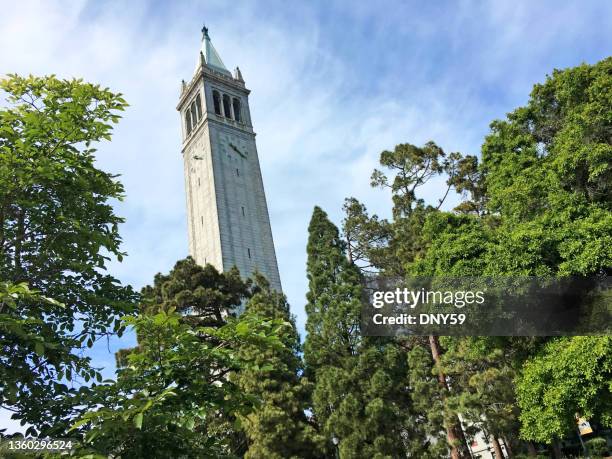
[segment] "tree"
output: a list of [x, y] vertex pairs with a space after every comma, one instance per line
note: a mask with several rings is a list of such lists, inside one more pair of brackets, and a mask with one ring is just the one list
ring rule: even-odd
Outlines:
[[342, 224], [342, 231], [346, 244], [347, 254], [350, 262], [358, 266], [363, 273], [375, 271], [379, 265], [380, 266], [387, 255], [389, 240], [391, 236], [389, 222], [385, 220], [380, 220], [377, 215], [369, 216], [367, 212], [366, 207], [355, 198], [347, 198], [344, 203], [343, 210], [345, 214]]
[[[374, 170], [371, 185], [391, 188], [393, 203], [393, 220], [389, 245], [389, 262], [383, 262], [381, 267], [385, 274], [402, 277], [415, 274], [412, 266], [427, 255], [430, 241], [423, 229], [427, 221], [433, 216], [437, 215], [451, 188], [463, 184], [463, 179], [458, 175], [462, 158], [459, 153], [451, 153], [448, 157], [442, 149], [433, 142], [428, 142], [423, 148], [408, 144], [400, 144], [392, 151], [383, 151], [380, 156], [380, 163], [394, 174], [392, 181], [381, 170]], [[445, 408], [444, 422], [450, 454], [453, 459], [468, 457], [469, 453], [461, 423], [456, 414]], [[451, 391], [451, 387], [441, 364], [441, 358], [443, 351], [437, 336], [429, 336], [429, 345], [432, 357], [433, 371], [437, 372], [441, 404], [446, 407], [446, 400]], [[424, 200], [417, 196], [418, 189], [430, 180], [444, 173], [447, 173], [447, 188], [436, 207], [426, 204]]]
[[535, 85], [527, 105], [514, 110], [505, 120], [494, 121], [482, 147], [482, 171], [487, 191], [489, 212], [499, 213], [502, 218], [497, 247], [490, 259], [489, 268], [493, 273], [573, 275], [588, 275], [600, 272], [607, 273], [612, 265], [612, 161], [612, 145], [609, 133], [612, 123], [610, 108], [612, 97], [611, 81], [612, 57], [591, 66], [584, 64], [578, 67], [561, 71], [557, 70], [542, 84]]
[[361, 303], [361, 288], [359, 270], [348, 261], [344, 253], [344, 247], [337, 228], [327, 217], [326, 213], [316, 206], [308, 228], [309, 234], [307, 268], [309, 287], [307, 298], [306, 312], [308, 317], [306, 325], [307, 335], [304, 348], [304, 355], [307, 374], [325, 365], [341, 366], [346, 357], [355, 356], [361, 339], [359, 334]]
[[[200, 327], [208, 327], [213, 330], [226, 325], [229, 319], [236, 316], [241, 306], [251, 294], [250, 289], [251, 281], [242, 279], [236, 267], [221, 273], [213, 265], [199, 266], [191, 256], [176, 262], [172, 270], [167, 274], [158, 273], [154, 278], [153, 284], [142, 289], [140, 310], [141, 314], [156, 314], [160, 311], [176, 310], [182, 317], [182, 322], [196, 330]], [[246, 438], [243, 431], [237, 427], [238, 421], [234, 412], [220, 412], [207, 427], [211, 432], [213, 431], [229, 445], [227, 449], [238, 456], [246, 451]], [[141, 342], [139, 336], [137, 349], [123, 349], [116, 354], [118, 366], [125, 366], [129, 355], [140, 350], [147, 351], [141, 347], [147, 345], [146, 341]], [[215, 370], [222, 375], [227, 375], [231, 371], [231, 367]], [[202, 335], [202, 339], [214, 342], [216, 338], [212, 335], [206, 336]]]
[[[508, 114], [507, 119], [493, 122], [482, 149], [482, 172], [487, 191], [489, 211], [500, 215], [499, 223], [487, 261], [487, 272], [493, 274], [573, 276], [589, 276], [609, 273], [612, 265], [612, 215], [611, 208], [612, 150], [610, 106], [612, 102], [612, 57], [593, 65], [583, 65], [565, 70], [555, 70], [544, 83], [535, 85], [527, 105]], [[532, 347], [532, 355], [518, 371], [517, 394], [520, 401], [523, 438], [555, 443], [565, 434], [574, 414], [567, 411], [573, 409], [598, 416], [610, 393], [610, 388], [604, 385], [596, 389], [596, 381], [609, 379], [609, 371], [599, 359], [597, 352], [608, 347], [608, 337], [551, 338], [549, 344]], [[581, 378], [571, 374], [571, 369], [591, 369], [583, 383], [600, 393], [600, 399], [585, 397], [572, 385]], [[550, 417], [551, 410], [557, 410], [558, 417]], [[554, 364], [560, 373], [556, 373], [551, 369]]]
[[[406, 446], [404, 439], [410, 436], [410, 417], [412, 412], [405, 382], [407, 373], [406, 361], [402, 352], [391, 338], [361, 337], [360, 317], [362, 297], [362, 281], [359, 269], [346, 256], [346, 249], [338, 230], [321, 209], [315, 206], [309, 229], [307, 272], [309, 281], [306, 328], [308, 332], [305, 344], [306, 371], [315, 384], [312, 397], [314, 417], [326, 442], [326, 455], [333, 456], [335, 447], [342, 458], [374, 457], [397, 457], [405, 454]], [[332, 445], [335, 437], [337, 445]]]
[[415, 427], [421, 435], [416, 435], [411, 441], [410, 449], [416, 457], [430, 458], [434, 459], [448, 457], [448, 445], [444, 436], [446, 432], [445, 419], [448, 414], [445, 404], [444, 394], [440, 390], [438, 375], [432, 371], [432, 362], [431, 351], [427, 348], [426, 343], [414, 343], [410, 348], [407, 357], [409, 368], [409, 374], [408, 383], [411, 389], [410, 394], [416, 415], [415, 420]]
[[456, 389], [448, 400], [452, 410], [459, 413], [468, 426], [467, 432], [473, 434], [479, 431], [485, 434], [493, 446], [497, 457], [504, 457], [499, 439], [504, 439], [509, 454], [511, 441], [518, 435], [518, 411], [514, 389], [508, 382], [514, 379], [516, 372], [513, 359], [513, 347], [510, 339], [502, 337], [469, 337], [455, 338], [447, 337], [443, 339], [446, 351], [441, 361], [446, 375], [451, 378]]
[[[86, 446], [82, 453], [110, 454], [128, 457], [239, 457], [246, 451], [246, 437], [243, 430], [254, 409], [263, 417], [275, 399], [263, 396], [256, 381], [264, 385], [280, 373], [271, 373], [270, 364], [293, 382], [297, 380], [297, 373], [291, 380], [283, 363], [296, 364], [296, 356], [288, 329], [294, 330], [286, 320], [288, 309], [283, 297], [257, 286], [251, 289], [251, 281], [243, 281], [236, 269], [219, 273], [211, 264], [201, 268], [190, 256], [178, 261], [168, 274], [157, 274], [152, 285], [142, 288], [139, 316], [125, 320], [136, 332], [138, 344], [135, 348], [122, 350], [117, 356], [118, 363], [117, 382], [108, 381], [80, 398], [79, 403], [83, 408], [80, 418], [73, 428], [83, 434]], [[246, 313], [237, 318], [236, 310], [255, 292], [253, 310], [270, 314]], [[282, 407], [293, 410], [292, 414], [300, 414], [299, 409], [288, 400]], [[268, 295], [279, 304], [267, 304]], [[273, 356], [281, 356], [287, 360], [280, 361]]]
[[15, 301], [2, 303], [0, 331], [2, 378], [0, 385], [0, 405], [15, 412], [15, 417], [36, 426], [39, 432], [61, 431], [68, 408], [57, 401], [71, 391], [63, 382], [83, 378], [87, 381], [99, 374], [80, 350], [103, 336], [121, 331], [123, 327], [120, 317], [133, 310], [135, 296], [130, 288], [121, 286], [117, 280], [105, 272], [105, 266], [110, 257], [122, 258], [118, 228], [123, 219], [114, 214], [110, 201], [123, 198], [123, 187], [114, 176], [95, 167], [94, 143], [111, 139], [112, 128], [127, 105], [120, 94], [80, 80], [60, 80], [53, 76], [39, 78], [11, 75], [0, 81], [0, 88], [6, 92], [9, 105], [0, 110], [0, 279], [7, 285], [25, 285], [52, 301], [29, 294], [19, 294]]
[[203, 267], [199, 266], [191, 256], [178, 261], [168, 275], [156, 274], [153, 285], [144, 287], [142, 291], [143, 303], [141, 309], [145, 312], [150, 310], [174, 308], [184, 316], [184, 320], [193, 325], [206, 326], [219, 326], [224, 324], [228, 315], [235, 316], [243, 302], [249, 297], [251, 280], [244, 281], [236, 267], [224, 272], [218, 272], [216, 268], [209, 264]]
[[299, 337], [285, 297], [282, 293], [272, 290], [264, 277], [255, 274], [255, 292], [246, 305], [246, 309], [241, 318], [282, 321], [285, 325], [279, 329], [278, 336], [283, 346], [263, 348], [257, 343], [240, 343], [238, 355], [249, 362], [253, 362], [254, 366], [236, 373], [235, 382], [243, 391], [258, 400], [258, 409], [240, 418], [240, 423], [247, 436], [248, 448], [244, 458], [260, 458], [264, 457], [272, 459], [297, 458], [313, 458], [322, 457], [321, 448], [322, 438], [317, 433], [305, 413], [312, 384], [305, 378], [300, 378], [302, 368]]
[[131, 458], [201, 457], [206, 458], [231, 457], [231, 438], [218, 434], [217, 421], [219, 416], [244, 416], [256, 407], [256, 401], [232, 381], [231, 373], [247, 369], [257, 376], [258, 366], [238, 354], [237, 349], [246, 342], [256, 346], [264, 352], [269, 347], [282, 346], [278, 338], [278, 328], [285, 325], [280, 321], [264, 321], [253, 318], [229, 319], [227, 324], [216, 328], [189, 325], [172, 307], [126, 319], [127, 325], [136, 328], [140, 346], [125, 357], [127, 364], [118, 370], [117, 379], [96, 387], [93, 395], [88, 395], [86, 409], [79, 420], [73, 425], [73, 430], [83, 433], [84, 447], [80, 454], [93, 453], [106, 457], [110, 455]]
[[612, 337], [577, 336], [556, 339], [546, 344], [541, 351], [526, 362], [518, 379], [517, 390], [518, 405], [521, 409], [521, 435], [526, 439], [547, 443], [575, 434], [576, 426], [576, 415], [607, 427], [612, 427]]

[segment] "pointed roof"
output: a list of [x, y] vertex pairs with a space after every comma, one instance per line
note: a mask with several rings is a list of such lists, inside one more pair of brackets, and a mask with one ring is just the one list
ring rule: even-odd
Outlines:
[[[201, 54], [204, 58], [204, 63], [208, 66], [216, 70], [229, 76], [231, 76], [231, 74], [224, 64], [216, 50], [212, 44], [210, 37], [208, 33], [208, 29], [205, 25], [202, 29], [202, 35]], [[196, 68], [196, 71], [199, 66], [199, 61]]]

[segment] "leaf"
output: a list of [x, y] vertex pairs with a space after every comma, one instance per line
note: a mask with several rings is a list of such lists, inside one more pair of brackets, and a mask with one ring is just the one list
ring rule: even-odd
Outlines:
[[239, 336], [244, 336], [248, 334], [249, 332], [249, 325], [247, 322], [241, 321], [243, 322], [239, 322], [236, 326], [236, 334]]
[[35, 350], [36, 354], [41, 355], [39, 356], [44, 356], [44, 348], [45, 350], [44, 344], [40, 342], [36, 342], [35, 345]]
[[143, 418], [143, 413], [141, 412], [136, 415], [133, 420], [134, 425], [137, 429], [141, 429], [142, 428]]

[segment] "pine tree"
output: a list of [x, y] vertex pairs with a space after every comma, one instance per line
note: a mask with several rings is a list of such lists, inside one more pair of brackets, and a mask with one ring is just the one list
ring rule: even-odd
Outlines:
[[[393, 151], [383, 151], [380, 156], [380, 164], [395, 174], [390, 178], [380, 170], [373, 171], [371, 182], [372, 186], [389, 188], [392, 192], [394, 221], [391, 225], [391, 236], [389, 240], [388, 260], [381, 263], [380, 269], [387, 275], [404, 276], [414, 274], [413, 264], [428, 254], [430, 240], [423, 234], [423, 228], [431, 217], [437, 215], [449, 192], [454, 187], [465, 186], [464, 190], [471, 191], [476, 188], [467, 186], [467, 177], [473, 168], [462, 166], [464, 160], [459, 153], [447, 154], [433, 142], [429, 142], [422, 147], [406, 144], [398, 144]], [[451, 459], [459, 459], [469, 457], [468, 449], [461, 423], [457, 415], [448, 410], [446, 401], [450, 393], [450, 388], [441, 363], [442, 349], [437, 336], [429, 336], [429, 343], [433, 369], [437, 373], [439, 396], [445, 411], [444, 420], [447, 441], [450, 448]], [[417, 196], [417, 191], [430, 180], [443, 173], [447, 174], [447, 189], [435, 207]]]
[[239, 357], [256, 364], [256, 368], [240, 372], [237, 376], [236, 381], [240, 388], [259, 402], [258, 409], [239, 420], [248, 438], [248, 448], [244, 457], [248, 459], [267, 458], [271, 459], [308, 458], [316, 458], [323, 457], [320, 448], [320, 437], [306, 416], [305, 409], [311, 386], [306, 378], [300, 378], [302, 367], [300, 355], [300, 340], [285, 295], [271, 289], [266, 279], [256, 274], [255, 279], [256, 283], [255, 292], [247, 304], [245, 313], [240, 318], [275, 319], [285, 321], [285, 326], [277, 333], [284, 347], [270, 348], [263, 352], [260, 347], [247, 344], [239, 350]]

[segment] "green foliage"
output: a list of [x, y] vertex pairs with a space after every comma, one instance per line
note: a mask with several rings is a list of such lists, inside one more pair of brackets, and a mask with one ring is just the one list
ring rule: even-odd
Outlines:
[[193, 258], [189, 257], [178, 261], [168, 275], [156, 274], [153, 286], [147, 286], [141, 291], [144, 299], [143, 311], [174, 308], [185, 316], [185, 320], [194, 325], [207, 326], [218, 326], [225, 323], [225, 315], [235, 315], [242, 302], [249, 294], [250, 281], [245, 282], [241, 279], [240, 274], [235, 267], [225, 272], [220, 273], [211, 264], [204, 267], [198, 266]]
[[409, 375], [408, 382], [411, 389], [410, 394], [416, 415], [413, 418], [414, 428], [420, 434], [410, 439], [409, 451], [416, 457], [433, 458], [448, 457], [448, 446], [444, 439], [445, 431], [445, 422], [447, 415], [443, 394], [440, 390], [439, 380], [432, 370], [432, 354], [422, 345], [414, 345], [407, 355], [407, 359], [409, 367]]
[[[242, 281], [236, 269], [221, 273], [209, 265], [201, 268], [191, 257], [178, 261], [168, 275], [156, 274], [153, 285], [142, 289], [143, 303], [139, 317], [126, 319], [127, 324], [135, 329], [138, 339], [137, 348], [124, 350], [118, 355], [119, 369], [116, 383], [109, 382], [96, 388], [95, 396], [86, 395], [81, 402], [86, 408], [74, 428], [84, 434], [86, 446], [81, 453], [111, 454], [123, 457], [266, 457], [275, 458], [320, 457], [317, 435], [304, 413], [310, 388], [308, 381], [300, 378], [301, 365], [299, 339], [284, 295], [272, 290], [262, 276], [256, 274], [256, 283]], [[235, 312], [248, 297], [247, 310], [236, 319]]]
[[72, 429], [84, 432], [85, 452], [119, 456], [124, 458], [207, 457], [214, 458], [231, 456], [227, 439], [218, 435], [214, 428], [217, 418], [222, 415], [245, 415], [256, 406], [256, 400], [231, 381], [230, 373], [248, 369], [257, 373], [258, 365], [240, 354], [235, 350], [246, 342], [263, 350], [281, 346], [277, 331], [285, 324], [278, 320], [260, 320], [253, 317], [238, 319], [231, 318], [221, 327], [195, 327], [182, 320], [183, 316], [172, 309], [125, 319], [127, 326], [135, 327], [139, 340], [139, 347], [127, 356], [127, 365], [119, 370], [116, 381], [97, 386], [93, 395], [89, 397], [87, 409]]
[[263, 320], [279, 320], [285, 323], [278, 331], [278, 337], [283, 346], [266, 348], [246, 342], [240, 344], [238, 356], [254, 363], [254, 367], [243, 370], [236, 374], [235, 381], [242, 390], [259, 401], [258, 409], [239, 419], [248, 439], [248, 448], [244, 458], [313, 458], [322, 457], [321, 450], [322, 439], [317, 433], [304, 412], [312, 386], [308, 379], [299, 377], [302, 369], [299, 337], [285, 297], [282, 293], [271, 290], [266, 280], [256, 274], [256, 293], [251, 297], [241, 318], [259, 318]]
[[391, 236], [391, 229], [388, 221], [379, 219], [377, 215], [369, 216], [367, 212], [366, 207], [355, 198], [346, 198], [343, 208], [345, 217], [342, 223], [342, 232], [345, 239], [347, 254], [351, 262], [355, 264], [363, 271], [370, 271], [381, 265], [388, 257], [388, 251], [387, 247]]
[[[6, 94], [8, 106], [0, 109], [0, 273], [5, 297], [16, 295], [11, 301], [2, 303], [0, 329], [2, 380], [0, 386], [0, 404], [16, 412], [15, 417], [36, 426], [39, 431], [53, 434], [53, 428], [61, 429], [62, 421], [71, 409], [57, 400], [71, 391], [64, 383], [80, 377], [87, 381], [98, 374], [80, 351], [101, 337], [123, 331], [119, 318], [133, 309], [134, 293], [105, 272], [105, 265], [112, 255], [121, 260], [118, 226], [123, 220], [114, 213], [109, 201], [122, 198], [123, 188], [114, 176], [95, 167], [94, 143], [111, 138], [112, 125], [120, 119], [119, 114], [127, 105], [120, 94], [79, 80], [61, 80], [52, 76], [39, 78], [10, 75], [0, 82], [0, 87]], [[25, 290], [25, 284], [45, 297]]]
[[[409, 144], [400, 144], [392, 151], [381, 152], [380, 163], [391, 175], [375, 170], [371, 185], [391, 188], [394, 219], [381, 225], [368, 217], [365, 207], [355, 200], [346, 200], [344, 225], [349, 248], [357, 254], [352, 258], [389, 276], [555, 276], [609, 274], [612, 263], [612, 214], [611, 210], [612, 144], [610, 133], [612, 126], [612, 57], [598, 63], [555, 72], [542, 84], [536, 85], [526, 106], [516, 109], [504, 120], [494, 121], [483, 145], [480, 165], [476, 156], [446, 155], [433, 141], [420, 148]], [[414, 407], [424, 420], [421, 425], [431, 438], [442, 437], [440, 413], [448, 422], [453, 411], [487, 432], [512, 438], [518, 433], [515, 395], [503, 383], [516, 377], [520, 390], [531, 397], [523, 405], [522, 436], [548, 442], [567, 432], [575, 410], [608, 419], [610, 387], [598, 383], [610, 379], [605, 365], [592, 363], [595, 357], [587, 352], [571, 352], [575, 369], [590, 369], [588, 382], [576, 375], [598, 398], [578, 394], [567, 381], [570, 365], [557, 379], [550, 370], [556, 355], [543, 342], [561, 354], [581, 342], [579, 337], [568, 340], [523, 338], [503, 339], [456, 338], [443, 340], [441, 363], [436, 369], [424, 350], [413, 346], [409, 358]], [[447, 175], [447, 185], [467, 199], [451, 213], [438, 210], [447, 193], [436, 203], [423, 201], [418, 189], [441, 174]], [[450, 383], [446, 398], [436, 385], [431, 371]], [[589, 337], [589, 344], [596, 349], [607, 346], [607, 337]], [[554, 392], [544, 391], [554, 381]], [[421, 403], [420, 392], [431, 404]], [[558, 400], [543, 400], [555, 393]]]
[[590, 439], [585, 442], [589, 452], [593, 457], [598, 458], [602, 458], [609, 455], [610, 449], [607, 445], [606, 439], [602, 437], [597, 437]]
[[[232, 269], [220, 273], [212, 265], [198, 266], [193, 258], [188, 257], [178, 261], [168, 274], [159, 273], [155, 276], [153, 285], [144, 287], [141, 293], [143, 300], [140, 308], [143, 314], [154, 314], [160, 311], [175, 310], [183, 316], [183, 321], [193, 327], [210, 327], [217, 328], [226, 324], [228, 317], [234, 317], [242, 304], [250, 294], [250, 281], [243, 281], [237, 269]], [[227, 443], [228, 450], [238, 454], [244, 451], [245, 437], [234, 414], [225, 413], [216, 417], [208, 428]], [[133, 350], [125, 349], [116, 354], [119, 366], [125, 365], [127, 356]]]
[[517, 380], [517, 401], [522, 411], [520, 416], [522, 424], [521, 434], [524, 438], [542, 442], [549, 443], [555, 438], [562, 438], [576, 429], [576, 413], [587, 419], [597, 421], [605, 426], [612, 427], [612, 337], [577, 337], [559, 338], [550, 342], [537, 354], [524, 364], [521, 375]]
[[461, 414], [462, 418], [469, 424], [468, 433], [474, 434], [479, 430], [495, 438], [514, 437], [518, 429], [518, 411], [513, 387], [507, 383], [515, 378], [513, 339], [498, 337], [476, 337], [454, 338], [443, 338], [446, 350], [442, 359], [445, 374], [452, 379], [454, 388], [447, 402], [450, 410]]
[[304, 355], [307, 372], [324, 365], [341, 366], [345, 356], [355, 356], [360, 340], [359, 331], [361, 304], [361, 287], [359, 270], [347, 260], [344, 251], [344, 245], [339, 236], [338, 230], [320, 207], [315, 207], [309, 227], [307, 274], [309, 282], [306, 310], [308, 317], [306, 328], [308, 335], [305, 342]]
[[364, 338], [360, 336], [360, 315], [362, 288], [359, 269], [347, 258], [344, 244], [337, 229], [320, 208], [315, 207], [309, 228], [307, 271], [309, 282], [306, 326], [308, 333], [305, 344], [306, 371], [315, 384], [312, 396], [314, 418], [324, 439], [327, 457], [333, 456], [335, 447], [332, 443], [333, 438], [337, 438], [340, 457], [349, 458], [371, 457], [377, 458], [402, 456], [405, 446], [401, 434], [407, 435], [411, 428], [408, 422], [411, 413], [410, 402], [405, 381], [407, 369], [403, 353], [394, 341], [384, 338]]
[[499, 213], [503, 218], [498, 247], [491, 258], [494, 270], [502, 273], [545, 274], [550, 273], [586, 275], [608, 270], [612, 263], [612, 144], [609, 134], [612, 124], [610, 105], [612, 98], [612, 57], [591, 66], [584, 64], [575, 68], [555, 72], [542, 84], [535, 85], [528, 104], [509, 114], [507, 120], [493, 122], [482, 149], [482, 166], [491, 212]]

